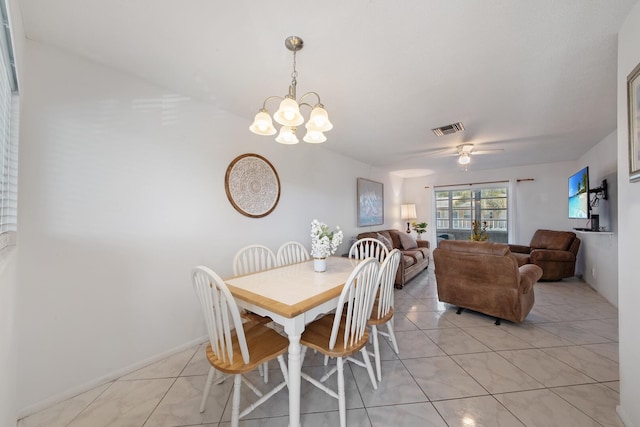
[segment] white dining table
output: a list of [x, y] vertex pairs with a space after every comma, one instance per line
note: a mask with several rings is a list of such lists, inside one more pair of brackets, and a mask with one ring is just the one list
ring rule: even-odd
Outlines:
[[318, 315], [329, 312], [336, 308], [341, 291], [349, 276], [360, 261], [343, 257], [328, 257], [326, 272], [314, 272], [313, 261], [298, 263], [254, 273], [235, 277], [224, 280], [238, 305], [257, 314], [270, 317], [276, 323], [282, 325], [289, 338], [288, 356], [289, 396], [289, 427], [300, 427], [301, 350], [300, 339], [306, 325], [316, 319]]

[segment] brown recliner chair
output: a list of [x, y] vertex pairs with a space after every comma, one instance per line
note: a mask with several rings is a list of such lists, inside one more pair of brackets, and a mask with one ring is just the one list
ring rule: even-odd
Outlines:
[[496, 324], [500, 324], [500, 319], [505, 319], [518, 323], [524, 320], [533, 306], [535, 300], [533, 287], [542, 275], [540, 267], [530, 264], [519, 266], [515, 258], [511, 253], [507, 244], [485, 242], [442, 240], [439, 247], [433, 251], [435, 270], [439, 300], [459, 307], [458, 314], [465, 308], [496, 317]]
[[511, 251], [518, 261], [518, 265], [531, 264], [535, 264], [542, 268], [543, 272], [541, 280], [552, 281], [574, 276], [576, 260], [581, 241], [574, 232], [546, 230], [540, 229], [534, 233], [529, 246], [519, 245], [509, 245]]

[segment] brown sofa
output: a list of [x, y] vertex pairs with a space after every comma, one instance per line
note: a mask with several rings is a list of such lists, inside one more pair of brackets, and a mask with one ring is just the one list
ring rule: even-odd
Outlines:
[[359, 233], [356, 239], [367, 238], [378, 238], [377, 235], [380, 234], [390, 241], [392, 247], [388, 250], [399, 249], [402, 253], [394, 284], [396, 288], [402, 289], [405, 284], [429, 266], [430, 246], [429, 241], [423, 240], [416, 240], [417, 247], [412, 247], [406, 248], [402, 245], [400, 234], [405, 232], [393, 229]]
[[496, 317], [496, 324], [500, 324], [500, 318], [519, 323], [527, 316], [534, 304], [534, 285], [542, 275], [540, 267], [530, 264], [519, 266], [515, 257], [511, 253], [507, 244], [486, 242], [443, 240], [438, 248], [433, 251], [438, 297], [441, 301]]
[[556, 231], [539, 229], [534, 233], [529, 246], [519, 245], [509, 245], [511, 251], [518, 261], [518, 265], [531, 264], [535, 264], [542, 268], [543, 272], [541, 280], [550, 281], [560, 280], [564, 278], [575, 276], [575, 267], [577, 255], [581, 242], [575, 233], [566, 231]]

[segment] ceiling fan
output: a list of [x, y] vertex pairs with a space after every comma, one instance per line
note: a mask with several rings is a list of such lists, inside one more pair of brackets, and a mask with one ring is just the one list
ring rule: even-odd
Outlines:
[[431, 150], [424, 155], [432, 157], [458, 156], [457, 162], [461, 165], [466, 165], [470, 163], [472, 155], [476, 155], [489, 154], [503, 151], [503, 149], [486, 149], [474, 150], [474, 144], [470, 143], [463, 143], [465, 144], [460, 144], [455, 147], [451, 147]]

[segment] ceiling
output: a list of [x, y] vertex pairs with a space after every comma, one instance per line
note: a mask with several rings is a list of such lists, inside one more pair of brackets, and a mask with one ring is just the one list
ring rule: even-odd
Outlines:
[[[181, 94], [200, 99], [246, 119], [248, 138], [264, 138], [249, 133], [248, 127], [267, 95], [285, 95], [291, 78], [292, 55], [283, 45], [287, 35], [301, 36], [306, 46], [297, 54], [298, 95], [312, 90], [319, 93], [334, 125], [323, 147], [389, 171], [420, 169], [433, 172], [456, 170], [455, 157], [430, 156], [437, 149], [471, 142], [479, 149], [503, 149], [472, 158], [469, 170], [575, 160], [616, 129], [617, 32], [636, 0], [348, 0], [284, 2], [240, 0], [20, 0], [27, 39], [55, 46], [144, 79]], [[430, 129], [460, 121], [466, 129], [460, 133], [438, 137]]]

